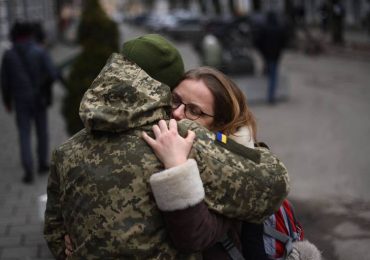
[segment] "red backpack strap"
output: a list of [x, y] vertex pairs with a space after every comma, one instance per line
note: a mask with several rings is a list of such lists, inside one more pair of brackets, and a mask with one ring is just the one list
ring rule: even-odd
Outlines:
[[276, 240], [281, 242], [284, 246], [284, 250], [283, 259], [290, 254], [293, 248], [293, 242], [303, 240], [303, 229], [299, 223], [296, 219], [293, 208], [291, 204], [288, 200], [284, 200], [284, 201], [280, 208], [278, 212], [274, 213], [279, 215], [279, 221], [283, 221], [284, 231], [279, 230], [276, 226], [272, 226], [271, 223], [264, 221], [264, 234], [269, 236]]
[[285, 199], [280, 209], [281, 209], [282, 213], [284, 217], [284, 221], [286, 222], [286, 225], [289, 229], [289, 234], [293, 239], [293, 241], [299, 241], [303, 240], [304, 236], [304, 234], [302, 226], [297, 219], [295, 215], [295, 213], [293, 205], [286, 199]]

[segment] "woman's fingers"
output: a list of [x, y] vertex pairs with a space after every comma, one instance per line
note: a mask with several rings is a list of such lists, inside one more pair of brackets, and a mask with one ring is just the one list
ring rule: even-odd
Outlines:
[[192, 143], [193, 143], [194, 140], [196, 135], [195, 134], [192, 130], [188, 130], [188, 133], [186, 138], [185, 139], [187, 142]]
[[161, 131], [158, 125], [153, 125], [152, 129], [156, 139], [159, 138], [160, 134], [161, 136]]
[[178, 132], [177, 127], [177, 121], [175, 119], [171, 119], [169, 122], [169, 130], [171, 131], [175, 131], [176, 133]]
[[71, 257], [73, 252], [67, 249], [65, 249], [65, 254], [69, 257], [70, 255]]
[[67, 233], [64, 237], [66, 249], [65, 248], [65, 253], [67, 256], [71, 256], [73, 252], [73, 249], [71, 240], [69, 235]]
[[146, 141], [149, 146], [153, 147], [155, 145], [156, 141], [148, 135], [147, 136], [146, 132], [142, 132], [142, 136], [144, 140], [145, 141]]
[[66, 234], [64, 238], [65, 240], [65, 244], [67, 248], [72, 249], [72, 245], [71, 240], [68, 234]]
[[165, 120], [160, 120], [158, 124], [159, 127], [162, 133], [164, 133], [168, 131], [168, 129], [167, 124]]

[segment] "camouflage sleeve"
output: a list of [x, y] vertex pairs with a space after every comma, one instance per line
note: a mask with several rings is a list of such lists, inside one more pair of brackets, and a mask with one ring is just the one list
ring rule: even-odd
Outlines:
[[52, 157], [50, 171], [47, 188], [47, 201], [45, 214], [44, 233], [44, 237], [47, 242], [49, 248], [56, 259], [65, 259], [64, 249], [65, 251], [64, 237], [65, 231], [63, 219], [61, 210], [59, 178], [56, 165], [57, 158], [56, 153], [58, 152], [54, 151]]
[[196, 138], [190, 156], [196, 160], [198, 165], [205, 192], [205, 201], [209, 208], [225, 216], [251, 222], [259, 223], [278, 209], [283, 200], [287, 195], [289, 191], [289, 179], [287, 169], [279, 159], [267, 149], [263, 148], [252, 149], [245, 147], [232, 146], [220, 144], [215, 141], [215, 135], [194, 122], [187, 120], [183, 120], [179, 125], [179, 132], [184, 135], [189, 128], [196, 133]]

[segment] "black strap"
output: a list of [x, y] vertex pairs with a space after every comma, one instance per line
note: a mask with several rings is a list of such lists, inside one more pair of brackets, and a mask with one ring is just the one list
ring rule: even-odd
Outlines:
[[244, 257], [248, 260], [267, 260], [271, 259], [267, 256], [265, 249], [264, 240], [263, 238], [264, 232], [263, 228], [264, 224], [262, 223], [254, 223], [242, 221], [242, 226], [241, 238], [242, 248], [242, 253]]
[[220, 242], [225, 250], [226, 250], [229, 256], [232, 260], [245, 260], [245, 259], [240, 252], [236, 247], [235, 245], [230, 239], [227, 235], [228, 234], [225, 234], [220, 241]]

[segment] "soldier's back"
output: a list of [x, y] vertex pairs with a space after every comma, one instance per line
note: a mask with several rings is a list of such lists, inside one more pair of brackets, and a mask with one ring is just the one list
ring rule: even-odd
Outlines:
[[57, 164], [62, 190], [63, 217], [69, 234], [77, 247], [74, 251], [75, 258], [87, 258], [91, 256], [107, 259], [158, 259], [191, 258], [191, 256], [180, 256], [172, 247], [166, 235], [164, 224], [151, 192], [149, 181], [150, 175], [163, 169], [162, 165], [155, 156], [150, 148], [141, 138], [141, 129], [120, 133], [88, 133], [85, 129], [81, 131], [59, 147], [57, 154]]

